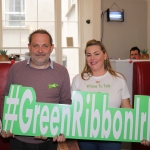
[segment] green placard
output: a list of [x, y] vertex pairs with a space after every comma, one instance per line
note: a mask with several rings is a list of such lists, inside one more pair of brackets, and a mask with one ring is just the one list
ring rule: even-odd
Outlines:
[[29, 87], [24, 87], [20, 85], [11, 85], [9, 95], [5, 97], [3, 117], [2, 124], [3, 122], [3, 130], [7, 131], [10, 130], [13, 134], [18, 135], [33, 136], [37, 136], [42, 135], [46, 137], [53, 137], [58, 134], [63, 133], [66, 138], [81, 139], [103, 140], [137, 142], [141, 141], [142, 139], [146, 139], [150, 142], [150, 96], [135, 95], [135, 109], [119, 108], [108, 108], [108, 93], [87, 92], [75, 91], [72, 96], [72, 105], [62, 104], [58, 104], [44, 103], [36, 102], [36, 94], [33, 88]]

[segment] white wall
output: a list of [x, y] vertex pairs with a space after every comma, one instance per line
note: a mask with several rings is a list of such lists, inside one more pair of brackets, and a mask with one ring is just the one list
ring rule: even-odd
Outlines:
[[[80, 16], [79, 17], [79, 31], [81, 36], [79, 37], [80, 45], [80, 50], [79, 54], [80, 66], [79, 72], [81, 72], [83, 68], [85, 63], [84, 54], [85, 47], [88, 40], [95, 39], [99, 40], [100, 38], [100, 24], [101, 6], [101, 0], [78, 0], [79, 4], [79, 12]], [[86, 20], [90, 20], [90, 24], [88, 24], [87, 25]]]
[[141, 49], [148, 48], [147, 39], [147, 1], [143, 0], [102, 0], [102, 10], [104, 11], [111, 7], [114, 2], [121, 8], [124, 9], [124, 18], [125, 18], [124, 22], [107, 22], [106, 16], [105, 12], [104, 19], [104, 33], [103, 42], [106, 47], [108, 51], [110, 59], [111, 58], [118, 58], [125, 59], [129, 58], [129, 51], [133, 46], [137, 46]]

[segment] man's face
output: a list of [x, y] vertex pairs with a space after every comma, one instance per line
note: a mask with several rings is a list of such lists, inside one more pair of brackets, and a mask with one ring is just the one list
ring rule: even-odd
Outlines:
[[50, 53], [52, 52], [54, 45], [51, 45], [50, 42], [49, 36], [46, 34], [42, 34], [38, 33], [33, 35], [31, 43], [28, 45], [29, 51], [30, 49], [31, 61], [31, 66], [35, 68], [40, 69], [48, 67], [50, 63], [49, 61]]
[[138, 54], [138, 50], [134, 50], [130, 52], [130, 59], [140, 59], [140, 55]]

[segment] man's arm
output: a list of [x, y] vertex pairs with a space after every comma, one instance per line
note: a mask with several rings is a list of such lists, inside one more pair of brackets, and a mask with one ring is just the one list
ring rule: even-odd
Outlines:
[[68, 72], [66, 68], [65, 68], [62, 74], [63, 77], [62, 78], [63, 82], [60, 93], [60, 102], [58, 103], [65, 104], [71, 104], [72, 103], [71, 98], [71, 93], [70, 84], [70, 80]]

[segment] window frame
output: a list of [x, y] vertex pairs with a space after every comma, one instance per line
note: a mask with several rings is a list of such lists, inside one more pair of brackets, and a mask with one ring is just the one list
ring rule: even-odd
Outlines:
[[[27, 26], [25, 24], [25, 19], [26, 21], [25, 16], [25, 0], [20, 0], [19, 3], [20, 5], [16, 4], [17, 2], [17, 0], [8, 0], [14, 5], [8, 5], [8, 7], [13, 6], [11, 8], [7, 8], [10, 10], [8, 11], [6, 11], [6, 0], [3, 0], [4, 6], [4, 14], [3, 16], [4, 20], [3, 18], [4, 22], [4, 27], [23, 27]], [[17, 5], [20, 7], [20, 11], [17, 11], [16, 8]], [[11, 14], [13, 19], [13, 17], [16, 18], [14, 17], [18, 18], [17, 17], [20, 19], [14, 19], [10, 20]], [[18, 24], [14, 25], [12, 24], [11, 26], [11, 22], [12, 23], [14, 22]], [[9, 18], [7, 21], [6, 16], [6, 15], [10, 15], [7, 17]], [[14, 11], [10, 11], [11, 9]]]

